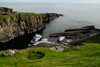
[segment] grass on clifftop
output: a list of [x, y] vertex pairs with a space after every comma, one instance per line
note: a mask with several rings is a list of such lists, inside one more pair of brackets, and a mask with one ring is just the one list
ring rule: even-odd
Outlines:
[[36, 13], [19, 13], [15, 15], [0, 15], [0, 17], [11, 17], [9, 18], [16, 17], [18, 15], [26, 15], [27, 16], [36, 15]]
[[0, 51], [0, 66], [5, 67], [100, 67], [100, 43], [96, 43], [99, 41], [100, 41], [100, 37], [96, 39], [95, 38], [95, 43], [94, 40], [89, 40], [85, 43], [82, 44], [85, 44], [81, 46], [77, 46], [70, 48], [67, 49], [63, 52], [54, 51], [47, 48], [41, 48], [43, 47], [32, 49], [33, 48], [29, 49], [20, 50], [16, 51], [16, 53], [12, 56], [3, 56], [3, 53], [6, 51]]

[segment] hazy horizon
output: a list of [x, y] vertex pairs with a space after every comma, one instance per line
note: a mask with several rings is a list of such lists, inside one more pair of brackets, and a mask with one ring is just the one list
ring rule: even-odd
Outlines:
[[100, 4], [100, 0], [0, 0], [0, 3], [89, 3], [96, 4]]

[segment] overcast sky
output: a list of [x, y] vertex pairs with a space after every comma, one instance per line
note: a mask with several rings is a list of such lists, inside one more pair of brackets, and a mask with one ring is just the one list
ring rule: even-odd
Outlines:
[[100, 3], [100, 0], [0, 0], [0, 3]]

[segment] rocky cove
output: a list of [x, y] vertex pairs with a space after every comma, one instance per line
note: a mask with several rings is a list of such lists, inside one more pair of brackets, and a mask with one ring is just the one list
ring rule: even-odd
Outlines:
[[[63, 41], [59, 42], [55, 43], [57, 42], [52, 42], [47, 39], [42, 39], [42, 41], [38, 42], [35, 44], [33, 44], [35, 45], [31, 47], [33, 48], [42, 47], [46, 47], [52, 49], [52, 50], [61, 51], [61, 52], [65, 50], [67, 48], [69, 48], [75, 46], [79, 46], [83, 44], [81, 43], [83, 43], [90, 39], [95, 39], [93, 40], [97, 39], [98, 36], [100, 36], [100, 29], [98, 29], [93, 26], [86, 26], [81, 28], [75, 29], [65, 29], [65, 32], [58, 32], [49, 34], [50, 37], [57, 38], [60, 36], [65, 36], [66, 37]], [[76, 48], [76, 50], [78, 49], [80, 48]], [[97, 43], [99, 43], [98, 41]]]
[[[37, 33], [45, 28], [46, 26], [45, 22], [49, 21], [56, 18], [60, 16], [62, 16], [62, 14], [52, 13], [43, 13], [39, 14], [33, 13], [18, 13], [13, 11], [12, 9], [4, 7], [0, 7], [0, 47], [1, 45], [0, 49], [8, 49], [12, 48], [10, 49], [15, 48], [13, 49], [17, 48], [21, 49], [22, 48], [26, 48], [24, 47], [23, 47], [21, 42], [24, 41], [27, 45], [28, 38], [33, 37], [30, 35], [35, 35], [33, 34]], [[16, 45], [14, 44], [19, 43]], [[26, 46], [25, 44], [24, 46]]]
[[[46, 29], [46, 22], [56, 18], [60, 16], [64, 16], [62, 14], [52, 13], [43, 13], [39, 14], [33, 13], [20, 13], [14, 12], [9, 8], [2, 7], [2, 10], [0, 7], [1, 12], [0, 19], [0, 50], [13, 49], [23, 49], [29, 47], [27, 46], [30, 40], [30, 38], [31, 40], [34, 34], [35, 36], [35, 33], [39, 33], [40, 34], [45, 27]], [[33, 46], [32, 47], [32, 48], [43, 47], [47, 47], [51, 49], [59, 51], [63, 51], [67, 48], [69, 48], [69, 45], [78, 45], [87, 40], [91, 38], [93, 38], [99, 35], [100, 35], [100, 29], [97, 29], [93, 26], [86, 26], [81, 28], [75, 29], [66, 29], [65, 32], [58, 32], [52, 33], [48, 36], [52, 37], [56, 37], [58, 38], [60, 36], [66, 36], [67, 39], [72, 39], [72, 42], [68, 43], [64, 42], [65, 43], [57, 43], [53, 42], [49, 43], [47, 42], [51, 42], [47, 40], [47, 41], [43, 43], [44, 42], [37, 44], [39, 45]]]

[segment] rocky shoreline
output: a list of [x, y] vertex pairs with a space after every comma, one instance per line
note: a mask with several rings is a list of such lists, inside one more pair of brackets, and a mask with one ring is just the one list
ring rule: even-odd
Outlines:
[[74, 45], [78, 45], [83, 42], [87, 40], [95, 37], [100, 35], [100, 29], [98, 29], [93, 26], [86, 26], [81, 28], [75, 29], [66, 29], [65, 32], [53, 33], [48, 36], [53, 37], [65, 36], [67, 39], [73, 39], [71, 40], [73, 41], [68, 44]]
[[[13, 45], [16, 44], [14, 42], [17, 40], [20, 40], [18, 39], [22, 40], [23, 38], [21, 37], [24, 37], [26, 42], [28, 37], [29, 38], [30, 35], [28, 34], [33, 34], [37, 32], [38, 31], [39, 31], [43, 30], [46, 26], [45, 22], [46, 24], [46, 22], [56, 18], [60, 16], [64, 16], [62, 14], [52, 13], [43, 13], [39, 14], [31, 13], [16, 13], [16, 12], [14, 13], [12, 9], [3, 7], [0, 7], [0, 47], [1, 51], [3, 49], [9, 49], [9, 48], [13, 49], [17, 47], [20, 49], [21, 48], [23, 48], [23, 46], [19, 44], [21, 44], [20, 42], [22, 42], [20, 41], [19, 42], [18, 44], [20, 45]], [[66, 42], [62, 43], [57, 43], [48, 41], [48, 39], [45, 41], [41, 41], [37, 43], [37, 44], [30, 48], [45, 47], [50, 48], [50, 49], [58, 51], [63, 51], [67, 48], [69, 48], [69, 45], [74, 45], [72, 46], [78, 45], [87, 40], [95, 37], [100, 35], [100, 29], [97, 29], [93, 26], [86, 26], [81, 28], [75, 29], [66, 29], [64, 30], [66, 31], [62, 32], [53, 33], [48, 36], [53, 37], [65, 36], [66, 38], [67, 39]], [[27, 45], [29, 44], [24, 45], [23, 43], [24, 47], [28, 47]], [[67, 40], [71, 40], [70, 42], [67, 42], [68, 41]], [[10, 42], [14, 43], [14, 44], [10, 45], [12, 43]], [[14, 40], [15, 38], [15, 41], [13, 41]]]
[[30, 13], [14, 13], [13, 9], [8, 8], [4, 7], [0, 7], [0, 15], [1, 13], [0, 18], [0, 43], [5, 43], [15, 38], [23, 35], [26, 34], [34, 33], [45, 28], [46, 27], [45, 22], [49, 21], [58, 17], [62, 15], [63, 14], [51, 13], [44, 13], [40, 14]]
[[[66, 29], [65, 32], [53, 33], [49, 35], [52, 37], [57, 37], [62, 36], [66, 36], [66, 42], [62, 43], [57, 43], [48, 41], [48, 40], [44, 42], [45, 41], [41, 42], [43, 41], [37, 43], [37, 45], [35, 45], [31, 48], [44, 47], [46, 47], [52, 49], [52, 50], [61, 51], [61, 52], [65, 50], [65, 49], [70, 47], [71, 46], [81, 45], [82, 43], [89, 39], [96, 38], [98, 36], [100, 36], [100, 29], [97, 29], [93, 26], [87, 26], [77, 29]], [[71, 40], [69, 43], [68, 40]]]
[[66, 29], [65, 32], [53, 33], [48, 36], [53, 37], [64, 36], [68, 39], [73, 39], [71, 40], [76, 41], [86, 38], [84, 39], [92, 37], [96, 35], [100, 34], [100, 29], [97, 29], [93, 26], [87, 26], [77, 29]]

